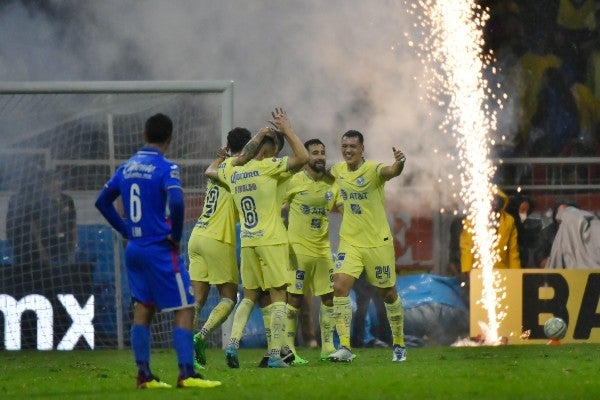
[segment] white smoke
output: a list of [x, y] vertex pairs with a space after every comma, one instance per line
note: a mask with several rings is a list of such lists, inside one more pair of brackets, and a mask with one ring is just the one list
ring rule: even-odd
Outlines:
[[400, 199], [407, 205], [421, 201], [435, 202], [459, 189], [442, 186], [449, 181], [444, 177], [456, 169], [445, 155], [455, 151], [454, 139], [441, 133], [437, 127], [443, 113], [421, 98], [426, 96], [417, 83], [424, 80], [423, 69], [413, 50], [407, 45], [404, 33], [412, 29], [413, 22], [401, 0], [351, 1], [333, 0], [278, 1], [274, 0], [230, 1], [105, 0], [101, 1], [52, 0], [39, 3], [32, 1], [9, 1], [0, 6], [0, 79], [14, 81], [37, 80], [192, 80], [229, 79], [235, 82], [235, 124], [255, 130], [266, 123], [274, 106], [284, 106], [301, 140], [319, 136], [327, 144], [332, 161], [340, 158], [338, 149], [340, 135], [348, 129], [360, 130], [365, 136], [368, 157], [390, 164], [393, 160], [391, 146], [402, 148], [408, 159], [403, 178], [392, 181], [388, 186], [401, 197], [405, 185], [426, 189], [422, 198]]

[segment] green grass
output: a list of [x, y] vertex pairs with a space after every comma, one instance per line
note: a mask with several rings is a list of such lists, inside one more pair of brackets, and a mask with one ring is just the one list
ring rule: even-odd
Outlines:
[[[130, 350], [107, 350], [60, 352], [40, 352], [36, 351], [0, 352], [0, 399], [187, 399], [303, 399], [462, 399], [587, 399], [598, 398], [600, 391], [600, 344], [575, 344], [558, 346], [533, 345], [489, 347], [432, 347], [408, 350], [408, 361], [401, 363], [392, 363], [390, 349], [356, 349], [357, 358], [350, 364], [336, 364], [318, 361], [319, 350], [301, 349], [300, 354], [311, 362], [307, 365], [283, 369], [259, 369], [256, 365], [265, 351], [256, 349], [241, 349], [240, 354], [241, 369], [231, 370], [225, 364], [222, 350], [208, 349], [207, 354], [209, 365], [205, 372], [207, 378], [224, 382], [221, 387], [210, 389], [135, 390], [135, 371]], [[170, 350], [157, 350], [152, 353], [153, 371], [165, 381], [174, 385], [177, 372], [174, 352]]]

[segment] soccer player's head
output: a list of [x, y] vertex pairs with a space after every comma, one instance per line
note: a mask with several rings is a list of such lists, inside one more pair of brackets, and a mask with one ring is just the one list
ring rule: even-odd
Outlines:
[[316, 172], [324, 172], [326, 165], [326, 156], [325, 145], [318, 139], [314, 138], [307, 141], [304, 144], [309, 156], [309, 160], [307, 164], [309, 168]]
[[273, 136], [269, 135], [264, 137], [261, 142], [260, 145], [259, 153], [263, 158], [276, 157], [279, 153], [283, 147], [284, 142], [284, 138], [282, 134], [275, 131]]
[[145, 124], [144, 137], [146, 142], [152, 144], [169, 144], [172, 136], [173, 126], [171, 119], [168, 116], [158, 113], [148, 118]]
[[357, 165], [361, 162], [363, 156], [364, 150], [364, 140], [363, 135], [359, 131], [353, 130], [349, 130], [342, 135], [341, 146], [342, 155], [344, 159], [348, 164]]
[[227, 138], [227, 146], [230, 152], [233, 154], [239, 153], [248, 142], [251, 138], [251, 132], [245, 128], [237, 127], [228, 132]]
[[262, 157], [263, 158], [267, 158], [274, 157], [277, 153], [277, 145], [274, 138], [270, 136], [265, 136], [261, 141], [258, 155]]

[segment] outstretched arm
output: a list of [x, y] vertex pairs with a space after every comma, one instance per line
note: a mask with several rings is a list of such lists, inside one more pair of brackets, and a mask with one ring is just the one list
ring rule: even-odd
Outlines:
[[394, 154], [395, 162], [391, 165], [383, 167], [380, 171], [380, 176], [386, 180], [393, 178], [400, 175], [404, 167], [405, 162], [406, 158], [403, 152], [399, 150], [392, 146], [392, 149]]
[[284, 135], [292, 150], [293, 154], [289, 159], [288, 164], [288, 170], [293, 171], [298, 170], [304, 166], [308, 161], [308, 153], [303, 144], [293, 130], [286, 113], [282, 108], [276, 108], [272, 113], [273, 120], [269, 121], [276, 129]]

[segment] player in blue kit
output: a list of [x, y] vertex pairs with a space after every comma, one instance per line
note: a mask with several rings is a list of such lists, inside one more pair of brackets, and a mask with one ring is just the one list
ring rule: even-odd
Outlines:
[[[151, 389], [172, 387], [157, 378], [150, 369], [150, 325], [155, 311], [174, 311], [174, 323], [173, 340], [179, 366], [178, 387], [196, 387], [205, 388], [217, 386], [222, 382], [207, 380], [193, 370], [193, 331], [194, 303], [189, 275], [179, 254], [184, 218], [184, 200], [179, 167], [163, 156], [171, 142], [173, 125], [170, 118], [162, 114], [155, 114], [146, 121], [144, 131], [144, 146], [132, 157], [118, 168], [98, 196], [95, 205], [108, 222], [127, 240], [125, 256], [129, 284], [134, 305], [133, 323], [131, 330], [131, 342], [136, 363], [138, 368], [137, 387]], [[113, 203], [121, 195], [126, 218], [121, 218]]]

